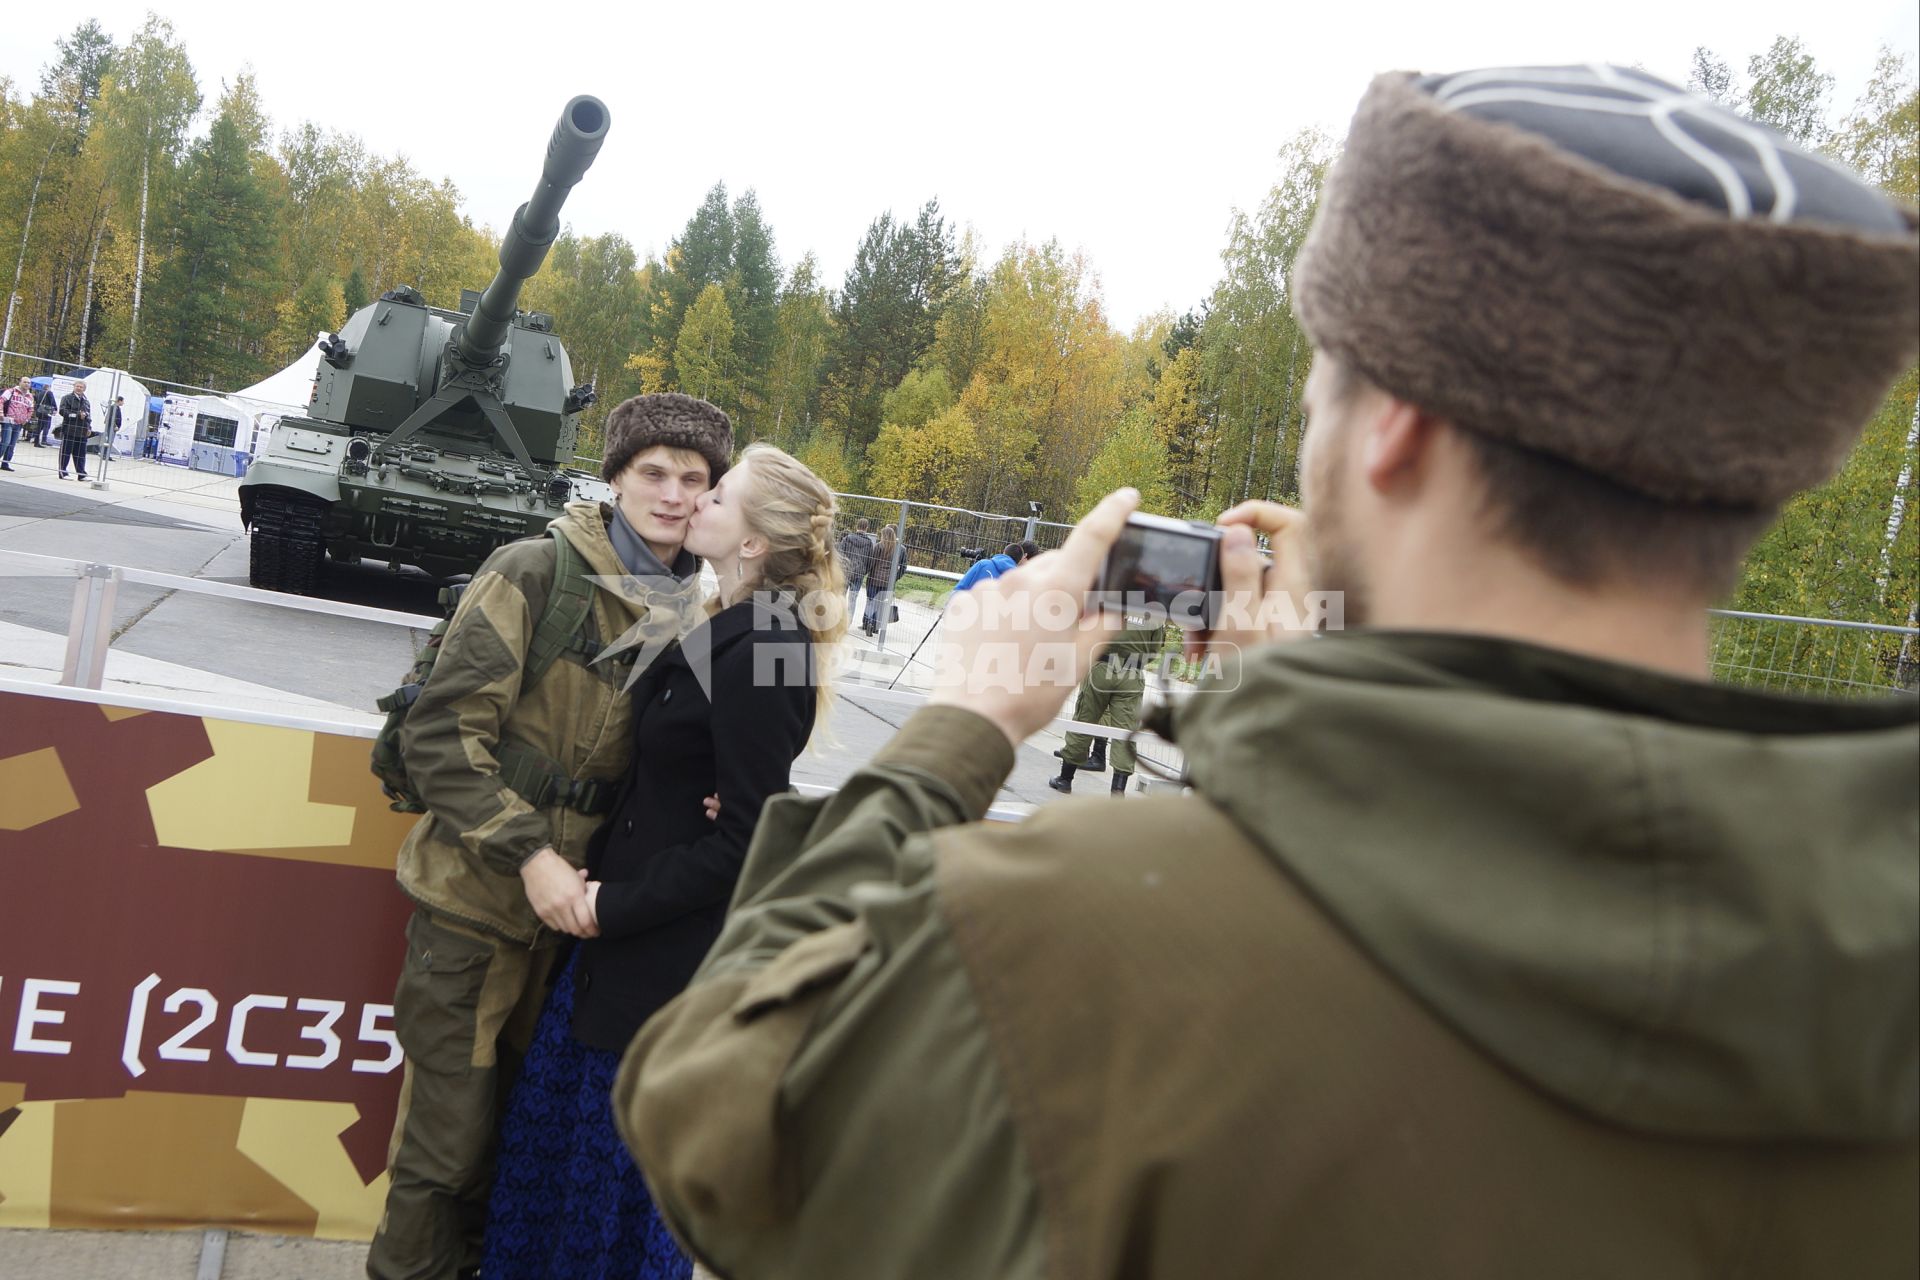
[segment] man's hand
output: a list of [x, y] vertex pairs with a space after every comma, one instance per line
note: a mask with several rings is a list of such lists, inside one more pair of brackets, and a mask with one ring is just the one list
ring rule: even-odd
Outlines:
[[703, 804], [709, 821], [716, 821], [721, 809], [721, 801], [716, 793], [705, 798]]
[[587, 895], [582, 873], [573, 867], [552, 848], [542, 849], [521, 866], [520, 873], [528, 899], [542, 923], [548, 928], [580, 938], [594, 937], [599, 933]]
[[[1308, 606], [1309, 576], [1306, 555], [1307, 519], [1301, 511], [1268, 501], [1250, 499], [1225, 512], [1216, 522], [1227, 529], [1220, 548], [1224, 607], [1213, 631], [1188, 638], [1188, 654], [1242, 652], [1262, 644], [1302, 637], [1312, 631], [1314, 612]], [[1257, 548], [1254, 533], [1266, 534], [1273, 557], [1270, 565]]]
[[1036, 556], [998, 579], [976, 585], [964, 604], [949, 603], [942, 655], [928, 704], [961, 706], [984, 716], [1004, 732], [1015, 747], [1054, 718], [1085, 672], [1094, 651], [1125, 622], [1120, 615], [1085, 608], [1104, 558], [1139, 502], [1139, 493], [1129, 488], [1108, 495], [1072, 530], [1061, 549]]

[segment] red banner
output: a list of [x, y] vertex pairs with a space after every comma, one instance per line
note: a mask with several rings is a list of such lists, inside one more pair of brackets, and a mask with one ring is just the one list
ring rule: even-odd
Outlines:
[[409, 905], [392, 882], [393, 854], [414, 819], [391, 813], [367, 769], [366, 738], [0, 690], [0, 1129], [0, 1226], [89, 1227], [221, 1223], [279, 1232], [357, 1238], [369, 1236], [385, 1192], [384, 1160], [402, 1074], [390, 1009]]

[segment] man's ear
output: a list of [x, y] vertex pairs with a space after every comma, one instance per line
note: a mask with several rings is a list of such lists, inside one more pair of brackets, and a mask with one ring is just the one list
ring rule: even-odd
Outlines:
[[1376, 411], [1363, 428], [1361, 470], [1368, 484], [1377, 491], [1384, 492], [1419, 480], [1430, 463], [1439, 422], [1414, 405], [1390, 396], [1380, 396]]

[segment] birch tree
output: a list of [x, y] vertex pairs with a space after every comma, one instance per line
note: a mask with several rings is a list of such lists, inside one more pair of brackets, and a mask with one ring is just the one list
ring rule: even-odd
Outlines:
[[782, 291], [776, 317], [774, 349], [768, 376], [768, 401], [771, 418], [771, 439], [778, 445], [791, 451], [803, 444], [811, 434], [812, 419], [817, 410], [820, 376], [831, 336], [830, 297], [818, 281], [817, 259], [809, 252], [795, 266]]
[[102, 95], [103, 109], [109, 123], [108, 143], [121, 189], [138, 211], [135, 223], [136, 248], [131, 309], [128, 319], [128, 365], [135, 365], [149, 243], [149, 224], [157, 180], [169, 178], [182, 150], [187, 128], [200, 106], [201, 97], [187, 53], [167, 20], [151, 13], [125, 49], [115, 54], [114, 69]]
[[1743, 106], [1747, 114], [1774, 127], [1799, 142], [1818, 147], [1828, 137], [1827, 106], [1834, 83], [1833, 75], [1820, 71], [1797, 38], [1778, 37], [1765, 53], [1751, 56], [1748, 63], [1750, 81]]
[[689, 309], [674, 346], [674, 363], [680, 385], [686, 393], [712, 402], [724, 409], [736, 408], [739, 394], [738, 367], [733, 348], [735, 325], [722, 285], [707, 284]]
[[0, 350], [12, 350], [15, 316], [21, 296], [21, 288], [27, 262], [33, 224], [44, 182], [58, 144], [57, 135], [45, 110], [29, 114], [29, 128], [39, 125], [37, 132], [47, 134], [47, 141], [42, 148], [35, 139], [34, 146], [40, 153], [26, 201], [18, 254], [5, 312], [4, 326], [0, 326]]

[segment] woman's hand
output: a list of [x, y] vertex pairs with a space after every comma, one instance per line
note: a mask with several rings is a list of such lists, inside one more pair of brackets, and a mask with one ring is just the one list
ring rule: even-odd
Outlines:
[[[602, 881], [588, 880], [584, 884], [586, 909], [592, 920], [596, 935], [598, 932], [597, 897]], [[583, 870], [582, 875], [588, 874]]]
[[717, 794], [705, 798], [703, 802], [706, 811], [706, 815], [710, 821], [716, 821], [722, 805]]

